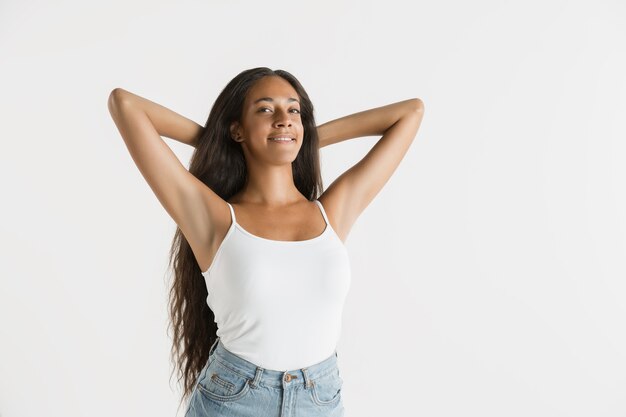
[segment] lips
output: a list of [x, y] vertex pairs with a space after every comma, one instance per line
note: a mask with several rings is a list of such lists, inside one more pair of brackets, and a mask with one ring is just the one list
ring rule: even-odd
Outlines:
[[283, 132], [285, 133], [278, 133], [270, 137], [268, 137], [268, 139], [279, 138], [288, 138], [295, 139], [295, 135], [291, 134], [287, 132]]
[[268, 139], [268, 142], [270, 142], [274, 144], [280, 144], [284, 145], [291, 144], [295, 144], [295, 139], [285, 140], [278, 140]]
[[[294, 138], [287, 136], [278, 136], [274, 138], [268, 138], [268, 141], [277, 144], [292, 144], [296, 142], [295, 138]], [[275, 139], [277, 138], [282, 138], [280, 139]]]

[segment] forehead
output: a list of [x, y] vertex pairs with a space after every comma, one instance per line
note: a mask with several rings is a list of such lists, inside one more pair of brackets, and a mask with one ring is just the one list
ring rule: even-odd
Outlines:
[[[290, 83], [285, 80], [281, 77], [275, 76], [266, 76], [257, 81], [249, 90], [246, 99], [246, 105], [254, 105], [254, 101], [264, 97], [270, 97], [277, 101], [285, 101], [290, 98], [295, 98], [299, 100], [299, 97], [297, 93]], [[264, 104], [268, 102], [260, 102]]]

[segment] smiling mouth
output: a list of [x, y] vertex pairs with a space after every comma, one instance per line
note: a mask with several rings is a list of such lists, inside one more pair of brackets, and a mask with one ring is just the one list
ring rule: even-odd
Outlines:
[[286, 138], [268, 138], [269, 141], [280, 143], [286, 143], [295, 142], [295, 138], [290, 138], [284, 137]]

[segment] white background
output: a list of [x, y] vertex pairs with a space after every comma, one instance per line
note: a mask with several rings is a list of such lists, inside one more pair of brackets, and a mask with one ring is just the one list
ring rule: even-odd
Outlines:
[[[0, 347], [0, 416], [175, 416], [180, 393], [170, 362], [171, 337], [166, 333], [168, 284], [167, 257], [175, 227], [134, 164], [107, 110], [107, 96], [117, 86], [163, 104], [203, 125], [218, 93], [241, 70], [259, 66], [288, 70], [300, 80], [315, 104], [317, 124], [362, 110], [418, 96], [425, 102], [425, 116], [414, 143], [389, 182], [356, 222], [346, 242], [354, 269], [338, 348], [346, 417], [393, 416], [626, 416], [626, 150], [624, 116], [626, 109], [626, 6], [620, 1], [555, 1], [307, 2], [245, 1], [162, 2], [4, 1], [0, 5], [1, 214]], [[325, 187], [366, 154], [378, 138], [369, 136], [321, 149]], [[164, 138], [187, 167], [193, 148]]]

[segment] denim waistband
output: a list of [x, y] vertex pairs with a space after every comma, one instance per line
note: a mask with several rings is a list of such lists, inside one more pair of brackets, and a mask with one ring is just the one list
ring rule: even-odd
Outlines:
[[338, 366], [337, 360], [338, 356], [336, 350], [331, 356], [316, 364], [303, 368], [286, 371], [269, 370], [261, 367], [227, 350], [224, 346], [219, 337], [218, 337], [210, 348], [209, 355], [214, 354], [215, 360], [219, 360], [221, 364], [251, 380], [251, 385], [255, 386], [260, 383], [266, 386], [279, 387], [283, 387], [287, 384], [304, 384], [306, 388], [311, 386], [311, 382], [331, 374], [337, 370]]

